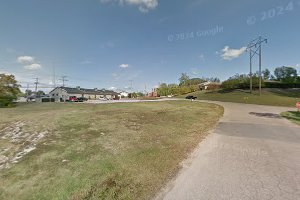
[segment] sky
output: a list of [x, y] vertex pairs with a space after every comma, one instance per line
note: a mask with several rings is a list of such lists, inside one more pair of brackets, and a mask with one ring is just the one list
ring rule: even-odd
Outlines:
[[[73, 87], [79, 86], [87, 88], [99, 88], [126, 90], [132, 86], [135, 91], [149, 91], [160, 83], [177, 83], [181, 73], [187, 73], [191, 78], [200, 77], [217, 77], [223, 80], [238, 73], [249, 73], [249, 55], [246, 48], [250, 41], [260, 36], [268, 39], [268, 43], [263, 45], [263, 69], [267, 68], [271, 70], [281, 66], [292, 66], [300, 70], [300, 24], [300, 0], [246, 0], [145, 0], [28, 0], [24, 1], [16, 0], [0, 0], [0, 73], [14, 74], [21, 85], [25, 88], [34, 86], [35, 78], [39, 78], [39, 88], [48, 91], [55, 85], [62, 86], [62, 76], [66, 76], [66, 86]], [[254, 63], [254, 71], [258, 70], [257, 58]]]

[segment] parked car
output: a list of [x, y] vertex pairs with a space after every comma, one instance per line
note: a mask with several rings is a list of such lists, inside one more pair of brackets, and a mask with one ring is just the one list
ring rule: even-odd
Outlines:
[[75, 96], [70, 96], [68, 100], [66, 101], [71, 102], [77, 102], [77, 97]]
[[90, 99], [83, 97], [78, 97], [77, 100], [77, 102], [84, 102]]
[[77, 97], [77, 102], [83, 102], [88, 101], [88, 98], [83, 97], [79, 97], [78, 99]]
[[188, 96], [186, 96], [186, 99], [195, 100], [198, 98], [191, 95]]

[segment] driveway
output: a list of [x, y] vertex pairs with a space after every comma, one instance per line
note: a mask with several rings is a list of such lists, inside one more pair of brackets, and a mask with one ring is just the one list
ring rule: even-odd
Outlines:
[[280, 117], [278, 114], [284, 111], [291, 110], [291, 108], [251, 105], [234, 103], [214, 102], [225, 107], [225, 114], [216, 128], [199, 146], [187, 161], [183, 162], [183, 168], [177, 177], [158, 195], [157, 199], [174, 200], [218, 200], [222, 199], [239, 200], [255, 199], [260, 200], [267, 200], [271, 199], [282, 200], [293, 200], [300, 199], [300, 127], [291, 123], [287, 120]]

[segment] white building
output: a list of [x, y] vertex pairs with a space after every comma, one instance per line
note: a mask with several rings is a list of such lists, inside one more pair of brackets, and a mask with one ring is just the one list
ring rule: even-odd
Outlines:
[[75, 97], [77, 98], [82, 97], [93, 100], [98, 99], [105, 98], [110, 99], [114, 99], [119, 98], [119, 96], [120, 94], [113, 91], [103, 89], [101, 90], [96, 89], [98, 88], [92, 89], [87, 89], [78, 87], [74, 88], [66, 87], [57, 87], [49, 93], [49, 96], [56, 99], [56, 101], [64, 101], [69, 100], [70, 97]]

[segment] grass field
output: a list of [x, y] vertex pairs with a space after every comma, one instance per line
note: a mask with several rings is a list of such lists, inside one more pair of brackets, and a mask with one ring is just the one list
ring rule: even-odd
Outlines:
[[281, 114], [282, 116], [299, 125], [300, 125], [300, 112], [292, 111], [288, 112], [285, 112]]
[[279, 89], [264, 89], [260, 97], [258, 91], [254, 91], [253, 94], [246, 90], [222, 91], [224, 90], [212, 91], [202, 91], [189, 94], [192, 95], [197, 96], [199, 100], [209, 100], [229, 102], [245, 103], [252, 104], [279, 106], [295, 107], [296, 102], [300, 101], [300, 89], [285, 89], [287, 90]]
[[196, 146], [223, 114], [223, 109], [217, 105], [183, 101], [170, 101], [167, 102], [129, 103], [92, 105], [82, 104], [46, 104], [20, 104], [16, 108], [0, 109], [0, 167], [0, 199], [40, 199], [151, 199], [160, 189], [179, 170], [179, 164]]

